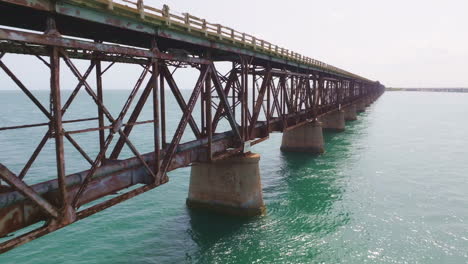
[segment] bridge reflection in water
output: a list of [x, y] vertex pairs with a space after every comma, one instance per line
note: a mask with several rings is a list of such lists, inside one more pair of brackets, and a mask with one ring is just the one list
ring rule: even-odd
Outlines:
[[[267, 212], [265, 216], [247, 219], [210, 213], [197, 210], [190, 210], [190, 225], [187, 230], [188, 241], [194, 240], [195, 245], [186, 252], [189, 259], [210, 263], [222, 259], [228, 262], [254, 262], [261, 256], [264, 263], [269, 261], [319, 259], [318, 255], [325, 254], [319, 251], [327, 247], [321, 244], [330, 240], [330, 236], [340, 233], [339, 229], [349, 224], [352, 217], [352, 212], [348, 211], [341, 201], [347, 191], [349, 176], [345, 171], [351, 168], [355, 162], [352, 151], [356, 149], [352, 141], [361, 139], [361, 134], [355, 131], [360, 128], [354, 124], [350, 124], [351, 130], [344, 133], [325, 132], [327, 153], [319, 156], [274, 151], [277, 147], [262, 144], [254, 149], [263, 155], [265, 161], [260, 162]], [[274, 135], [270, 140], [275, 143], [279, 143], [281, 139], [278, 135]], [[288, 252], [288, 246], [292, 251]]]

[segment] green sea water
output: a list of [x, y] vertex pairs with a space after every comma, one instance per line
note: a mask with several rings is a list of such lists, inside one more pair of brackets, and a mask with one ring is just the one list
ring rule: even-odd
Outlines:
[[[267, 209], [266, 215], [249, 219], [236, 218], [189, 210], [184, 204], [187, 196], [190, 168], [171, 171], [169, 183], [51, 234], [33, 241], [0, 256], [0, 263], [276, 263], [468, 263], [468, 94], [403, 92], [387, 92], [353, 122], [348, 122], [344, 133], [325, 133], [326, 153], [318, 156], [280, 152], [281, 134], [276, 132], [266, 141], [252, 148], [261, 155], [260, 166], [264, 198]], [[0, 132], [0, 162], [19, 170], [45, 131], [38, 128], [20, 132]], [[43, 121], [43, 117], [14, 92], [0, 92], [1, 115], [0, 125]], [[53, 164], [53, 144], [48, 144], [26, 180], [35, 183], [53, 172], [49, 171]], [[67, 154], [67, 172], [81, 171], [85, 164], [78, 154], [69, 150]], [[138, 147], [149, 150], [152, 143], [150, 127], [141, 131], [134, 138]], [[106, 96], [107, 104], [114, 102], [120, 107], [128, 92], [115, 91]], [[97, 140], [84, 136], [76, 139], [92, 153], [97, 151]], [[77, 117], [94, 113], [84, 102], [76, 105]], [[38, 97], [47, 98], [47, 93], [38, 93]], [[176, 113], [168, 119], [176, 123]]]

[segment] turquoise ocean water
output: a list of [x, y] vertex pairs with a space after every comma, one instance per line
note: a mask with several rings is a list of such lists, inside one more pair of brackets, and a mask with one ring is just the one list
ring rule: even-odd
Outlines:
[[[189, 179], [189, 167], [170, 172], [170, 183], [1, 255], [0, 263], [287, 263], [468, 263], [468, 94], [443, 93], [387, 92], [353, 122], [348, 123], [344, 133], [325, 133], [326, 153], [320, 156], [284, 153], [280, 151], [281, 134], [272, 134], [270, 139], [254, 147], [255, 152], [261, 154], [260, 164], [264, 197], [267, 208], [266, 215], [250, 219], [235, 218], [188, 210], [185, 205]], [[46, 128], [35, 128], [19, 131], [0, 132], [0, 162], [18, 172], [42, 136]], [[19, 92], [0, 91], [0, 125], [8, 125], [38, 122], [45, 120]], [[30, 184], [53, 176], [53, 144], [49, 143], [26, 179]], [[67, 119], [95, 116], [95, 108], [82, 97], [67, 115]], [[135, 131], [133, 139], [142, 152], [150, 151], [152, 142], [150, 126]], [[67, 173], [82, 170], [86, 163], [67, 145]], [[107, 91], [106, 104], [117, 106], [112, 110], [115, 114], [125, 99], [127, 91]], [[96, 152], [97, 136], [81, 135], [75, 137], [91, 154]], [[178, 115], [175, 111], [168, 111], [169, 121], [176, 122]], [[47, 92], [36, 92], [46, 105]], [[151, 120], [151, 111], [143, 113]], [[94, 127], [94, 122], [82, 127]]]

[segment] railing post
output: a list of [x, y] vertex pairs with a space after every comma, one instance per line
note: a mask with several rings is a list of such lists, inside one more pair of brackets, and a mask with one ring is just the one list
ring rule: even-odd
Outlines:
[[189, 32], [191, 31], [190, 22], [190, 17], [189, 13], [185, 13], [184, 16], [184, 22], [187, 28], [188, 33]]
[[145, 17], [144, 5], [143, 0], [138, 0], [137, 3], [137, 8], [139, 12], [141, 20], [142, 19], [146, 18]]
[[217, 27], [217, 34], [219, 39], [222, 40], [223, 36], [222, 38], [222, 28], [221, 24], [218, 24]]
[[166, 23], [166, 25], [170, 26], [171, 25], [170, 16], [170, 9], [168, 5], [163, 5], [162, 11], [162, 15], [165, 19]]
[[203, 19], [202, 22], [202, 29], [204, 33], [205, 36], [208, 36], [207, 27], [207, 23], [205, 19]]
[[235, 39], [235, 36], [234, 29], [231, 29], [231, 37], [234, 43]]
[[113, 10], [113, 0], [107, 0], [107, 7], [109, 10]]

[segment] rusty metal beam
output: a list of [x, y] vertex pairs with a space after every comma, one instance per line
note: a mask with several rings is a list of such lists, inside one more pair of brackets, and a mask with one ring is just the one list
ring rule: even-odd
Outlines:
[[51, 120], [54, 131], [55, 145], [56, 158], [57, 176], [59, 185], [60, 197], [61, 215], [62, 221], [70, 221], [70, 209], [70, 204], [68, 198], [68, 191], [66, 187], [65, 176], [64, 144], [63, 140], [64, 134], [62, 124], [62, 111], [60, 90], [60, 56], [58, 48], [51, 48], [50, 64], [51, 76], [50, 80], [51, 98], [50, 97], [53, 115]]
[[0, 178], [7, 182], [10, 185], [15, 188], [15, 189], [26, 197], [30, 199], [39, 206], [39, 208], [52, 217], [56, 218], [59, 217], [59, 213], [56, 208], [43, 198], [39, 195], [31, 188], [9, 170], [4, 165], [0, 163]]
[[[232, 112], [230, 107], [229, 102], [222, 86], [220, 80], [216, 74], [211, 74], [211, 77], [219, 98], [220, 102], [223, 107], [226, 114], [232, 130], [237, 138], [241, 141], [241, 137], [238, 126], [235, 120], [235, 118]], [[213, 65], [211, 65], [211, 68], [214, 73], [215, 69]]]
[[186, 126], [191, 116], [197, 100], [199, 96], [206, 78], [209, 74], [211, 69], [207, 66], [203, 64], [200, 74], [186, 108], [175, 132], [172, 140], [164, 156], [160, 169], [160, 173], [164, 175], [168, 170], [171, 162], [184, 132]]
[[257, 99], [256, 97], [256, 102], [253, 109], [253, 115], [251, 121], [251, 126], [249, 131], [249, 135], [252, 137], [253, 130], [255, 127], [255, 125], [260, 114], [260, 109], [263, 105], [264, 101], [264, 96], [266, 92], [267, 88], [270, 83], [271, 73], [267, 70], [263, 79], [261, 87]]
[[[165, 65], [161, 65], [160, 70], [162, 76], [167, 82], [179, 106], [183, 112], [187, 111], [187, 105], [174, 79], [167, 66]], [[191, 114], [189, 117], [189, 124], [196, 138], [200, 138], [201, 134], [200, 130]]]
[[62, 37], [33, 33], [15, 30], [0, 28], [0, 40], [6, 40], [15, 41], [23, 43], [28, 43], [65, 48], [80, 49], [105, 53], [123, 55], [146, 58], [150, 58], [174, 61], [179, 61], [198, 64], [209, 64], [212, 63], [208, 60], [192, 57], [161, 52], [157, 52], [155, 53], [149, 50], [140, 49], [111, 44], [96, 43], [94, 42]]

